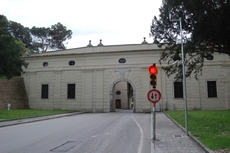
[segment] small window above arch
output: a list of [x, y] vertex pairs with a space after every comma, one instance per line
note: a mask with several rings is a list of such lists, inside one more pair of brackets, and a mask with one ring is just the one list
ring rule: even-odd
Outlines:
[[75, 61], [71, 61], [73, 60], [69, 61], [69, 65], [71, 66], [75, 65]]
[[125, 58], [121, 58], [117, 61], [120, 63], [126, 63], [126, 59]]
[[46, 67], [50, 64], [48, 62], [43, 62], [43, 67]]

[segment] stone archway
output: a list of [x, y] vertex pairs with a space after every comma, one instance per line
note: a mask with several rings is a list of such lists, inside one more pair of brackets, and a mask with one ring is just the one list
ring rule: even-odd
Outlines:
[[135, 86], [130, 80], [126, 79], [117, 79], [119, 80], [115, 80], [110, 87], [110, 93], [109, 91], [110, 95], [110, 112], [114, 112], [115, 110], [115, 108], [114, 103], [115, 105], [113, 92], [114, 93], [113, 89], [114, 87], [117, 83], [123, 81], [121, 82], [126, 82], [130, 84], [131, 85], [133, 90], [132, 91], [132, 97], [134, 104], [134, 111], [135, 113], [136, 103], [136, 91]]
[[[104, 90], [105, 88], [104, 97], [104, 105], [103, 103], [104, 108], [104, 112], [109, 112], [114, 111], [113, 106], [113, 87], [119, 82], [123, 82], [123, 81], [127, 82], [132, 86], [133, 90], [133, 97], [135, 110], [134, 111], [136, 112], [142, 110], [142, 103], [141, 94], [142, 90], [141, 69], [138, 68], [122, 67], [121, 68], [107, 69], [104, 70]], [[118, 70], [120, 69], [121, 71]]]

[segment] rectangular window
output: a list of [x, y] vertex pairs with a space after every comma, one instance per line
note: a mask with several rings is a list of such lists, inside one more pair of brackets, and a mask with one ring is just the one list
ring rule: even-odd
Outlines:
[[67, 98], [68, 99], [75, 99], [75, 84], [68, 84]]
[[44, 99], [48, 99], [49, 87], [49, 85], [47, 84], [42, 84], [41, 93], [41, 98]]
[[174, 82], [174, 98], [183, 98], [183, 83], [181, 82]]
[[207, 81], [207, 85], [208, 97], [217, 97], [217, 90], [216, 85], [216, 81]]

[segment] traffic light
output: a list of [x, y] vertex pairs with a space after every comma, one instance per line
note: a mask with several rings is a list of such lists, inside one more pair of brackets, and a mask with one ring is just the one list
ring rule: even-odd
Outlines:
[[156, 88], [157, 84], [157, 79], [158, 69], [155, 64], [155, 62], [153, 65], [149, 66], [149, 70], [150, 80], [150, 85], [154, 88]]

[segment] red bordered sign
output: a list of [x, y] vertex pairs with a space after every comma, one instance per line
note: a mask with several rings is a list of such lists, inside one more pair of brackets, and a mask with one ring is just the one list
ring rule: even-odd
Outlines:
[[147, 95], [148, 100], [152, 103], [156, 103], [160, 101], [161, 97], [161, 95], [160, 91], [156, 90], [157, 89], [153, 89], [149, 91]]

